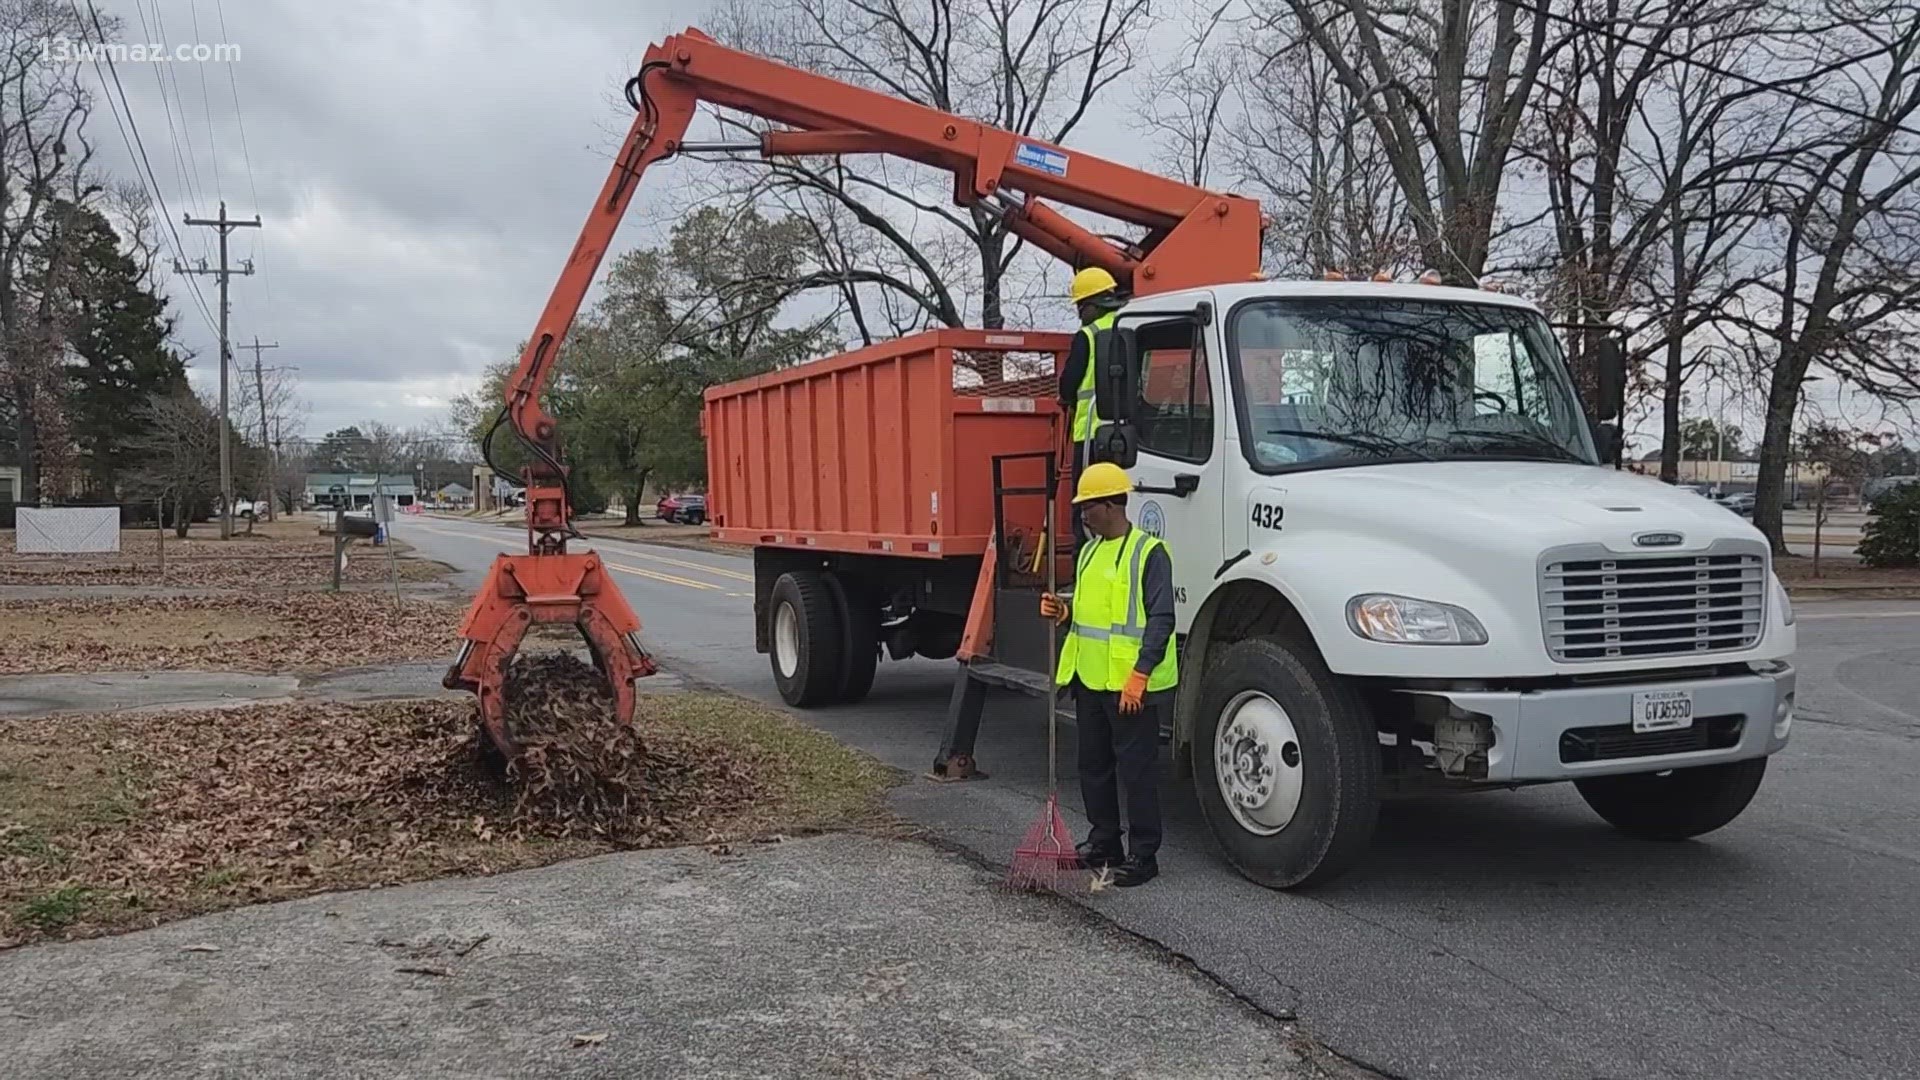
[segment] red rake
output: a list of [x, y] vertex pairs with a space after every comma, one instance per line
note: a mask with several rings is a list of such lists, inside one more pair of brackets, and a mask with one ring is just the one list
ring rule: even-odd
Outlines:
[[1015, 853], [1008, 873], [1007, 884], [1010, 888], [1061, 892], [1068, 879], [1080, 870], [1080, 863], [1069, 828], [1060, 810], [1057, 792], [1050, 791], [1042, 815], [1032, 825]]
[[[1059, 806], [1057, 767], [1057, 712], [1055, 694], [1044, 694], [1048, 728], [1048, 796], [1042, 813], [1029, 829], [1014, 855], [1005, 881], [1010, 888], [1059, 892], [1081, 866], [1072, 835]], [[1047, 592], [1057, 596], [1057, 553], [1050, 548], [1055, 534], [1055, 496], [1050, 482], [1041, 547], [1046, 557]], [[1045, 673], [1051, 680], [1057, 661], [1057, 622], [1048, 618], [1048, 666]]]

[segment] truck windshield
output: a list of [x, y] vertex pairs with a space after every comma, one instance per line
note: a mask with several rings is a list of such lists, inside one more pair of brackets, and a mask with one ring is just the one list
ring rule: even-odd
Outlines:
[[1548, 326], [1536, 312], [1505, 305], [1387, 299], [1275, 299], [1245, 304], [1236, 310], [1230, 327], [1231, 361], [1237, 368], [1242, 429], [1253, 465], [1266, 472], [1383, 461], [1477, 458], [1530, 459], [1597, 464], [1597, 453]]

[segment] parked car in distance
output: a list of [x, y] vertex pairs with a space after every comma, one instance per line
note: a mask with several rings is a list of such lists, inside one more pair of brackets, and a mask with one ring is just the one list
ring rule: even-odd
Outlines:
[[1736, 492], [1725, 495], [1718, 500], [1722, 506], [1743, 516], [1750, 516], [1753, 512], [1755, 501], [1754, 493], [1744, 492]]
[[656, 507], [657, 516], [665, 522], [698, 525], [704, 524], [706, 516], [706, 496], [697, 494], [677, 494], [666, 496], [660, 499]]

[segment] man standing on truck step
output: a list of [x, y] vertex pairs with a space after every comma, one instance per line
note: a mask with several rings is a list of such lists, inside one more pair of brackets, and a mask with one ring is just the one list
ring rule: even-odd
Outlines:
[[[1157, 782], [1161, 721], [1178, 681], [1173, 575], [1170, 555], [1161, 540], [1133, 526], [1126, 513], [1131, 481], [1119, 465], [1103, 462], [1089, 465], [1080, 477], [1074, 500], [1095, 539], [1080, 550], [1071, 598], [1042, 594], [1041, 614], [1069, 627], [1055, 673], [1056, 686], [1073, 686], [1078, 734], [1078, 762], [1083, 801], [1091, 826], [1090, 836], [1077, 848], [1084, 866], [1097, 869], [1117, 867], [1113, 883], [1122, 887], [1140, 886], [1157, 876], [1157, 850], [1163, 836]], [[1127, 821], [1123, 835], [1119, 789], [1126, 789]]]
[[[1105, 269], [1092, 267], [1076, 272], [1070, 287], [1070, 298], [1076, 307], [1082, 326], [1074, 337], [1061, 373], [1058, 394], [1063, 414], [1071, 418], [1070, 433], [1073, 443], [1073, 474], [1076, 481], [1090, 463], [1093, 439], [1101, 424], [1096, 407], [1096, 371], [1097, 339], [1113, 327], [1118, 310], [1123, 304], [1116, 279]], [[1077, 540], [1086, 535], [1077, 505], [1074, 514], [1074, 533]]]

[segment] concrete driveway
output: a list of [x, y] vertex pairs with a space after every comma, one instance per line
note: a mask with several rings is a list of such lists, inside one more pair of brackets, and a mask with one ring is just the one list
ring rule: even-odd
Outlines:
[[990, 873], [922, 844], [844, 835], [753, 847], [727, 858], [692, 849], [612, 855], [486, 879], [451, 880], [248, 908], [107, 939], [29, 948], [0, 956], [0, 1037], [8, 1075], [38, 1078], [276, 1076], [944, 1077], [1019, 1076], [1342, 1077], [1359, 1075], [1170, 955], [1053, 900], [999, 892]]

